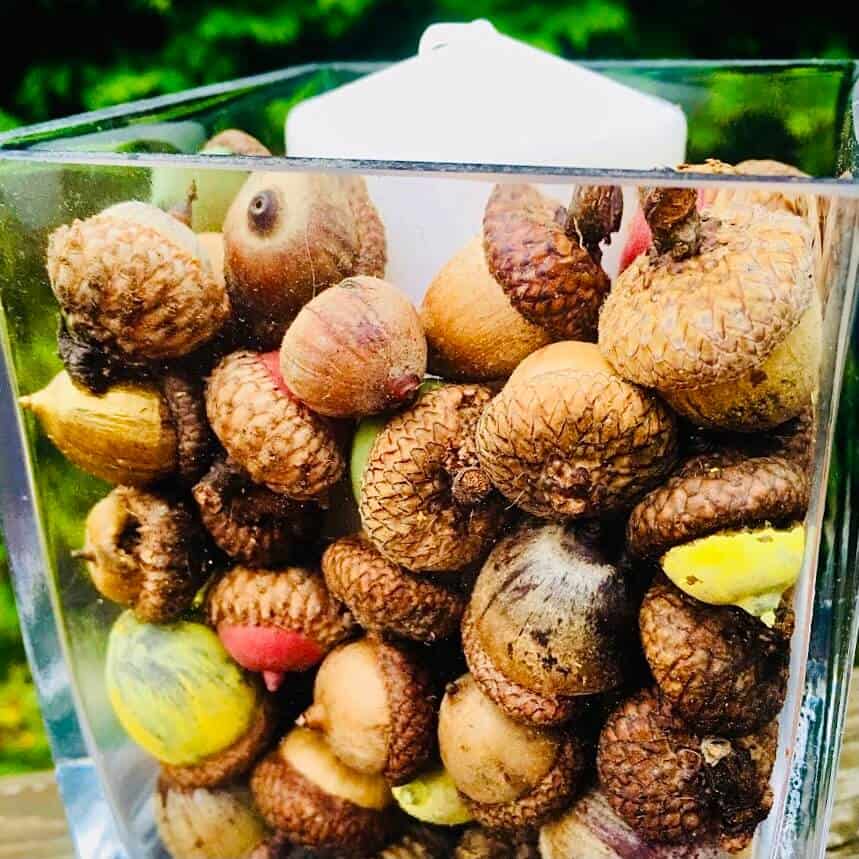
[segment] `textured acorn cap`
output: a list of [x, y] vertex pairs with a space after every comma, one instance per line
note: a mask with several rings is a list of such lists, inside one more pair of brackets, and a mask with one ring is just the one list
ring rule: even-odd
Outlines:
[[538, 847], [531, 831], [527, 829], [517, 833], [495, 831], [477, 826], [466, 828], [453, 854], [453, 859], [540, 859]]
[[112, 347], [134, 359], [168, 359], [186, 355], [213, 337], [229, 316], [230, 304], [226, 291], [211, 272], [208, 257], [189, 228], [156, 207], [137, 202], [119, 203], [92, 217], [56, 229], [48, 239], [47, 262], [52, 288], [61, 306], [70, 331], [83, 338]]
[[812, 235], [804, 220], [790, 213], [737, 202], [731, 207], [719, 208], [710, 219], [705, 209], [701, 251], [679, 261], [669, 255], [642, 254], [619, 276], [601, 311], [599, 326], [599, 346], [608, 361], [622, 377], [643, 385], [666, 391], [707, 386], [737, 378], [761, 364], [797, 324], [810, 305], [815, 286], [813, 274]]
[[155, 793], [153, 814], [159, 836], [173, 859], [245, 859], [265, 837], [267, 829], [253, 807], [249, 793], [242, 789], [207, 790], [203, 789], [183, 790], [161, 783]]
[[386, 249], [384, 228], [361, 177], [328, 174], [263, 172], [252, 174], [231, 205], [224, 222], [225, 258], [228, 289], [240, 316], [251, 325], [256, 339], [269, 349], [278, 345], [287, 325], [310, 299], [320, 291], [354, 275], [384, 277]]
[[559, 339], [594, 340], [600, 307], [610, 288], [610, 281], [598, 262], [574, 237], [567, 234], [557, 216], [561, 206], [531, 186], [522, 184], [496, 185], [488, 201], [483, 220], [483, 240], [489, 271], [504, 289], [513, 307], [527, 319], [540, 326]]
[[450, 842], [443, 834], [427, 826], [412, 826], [401, 837], [387, 846], [376, 855], [375, 859], [447, 859], [450, 855]]
[[353, 628], [352, 618], [332, 600], [320, 575], [304, 568], [290, 567], [279, 570], [251, 569], [238, 565], [217, 580], [208, 592], [206, 606], [210, 623], [216, 627], [222, 623], [232, 625], [271, 626], [303, 633], [324, 650], [328, 650], [350, 635]]
[[487, 387], [474, 385], [445, 385], [422, 394], [415, 404], [390, 420], [377, 436], [364, 469], [360, 507], [361, 518], [366, 535], [384, 557], [414, 572], [458, 571], [480, 559], [488, 550], [501, 524], [502, 507], [479, 463], [475, 448], [475, 430], [481, 413], [493, 395]]
[[[322, 732], [333, 752], [347, 765], [361, 772], [380, 773], [390, 785], [404, 784], [425, 766], [435, 748], [436, 699], [428, 673], [413, 651], [372, 636], [340, 647], [327, 656], [317, 674], [313, 704], [299, 720], [299, 724]], [[357, 678], [363, 684], [363, 688], [355, 688]]]
[[[338, 481], [346, 466], [330, 426], [289, 395], [258, 353], [241, 350], [226, 356], [210, 375], [206, 391], [206, 409], [212, 428], [231, 458], [247, 471], [253, 480], [296, 500], [309, 500], [320, 497]], [[273, 353], [272, 366], [277, 368], [277, 354]]]
[[181, 479], [190, 484], [199, 478], [207, 468], [214, 452], [214, 441], [206, 415], [202, 381], [197, 373], [186, 369], [170, 368], [161, 375], [159, 383], [177, 438], [177, 470]]
[[206, 577], [206, 556], [203, 532], [186, 505], [133, 487], [119, 486], [94, 506], [87, 515], [84, 548], [79, 557], [86, 559], [88, 573], [98, 591], [109, 600], [132, 607], [138, 620], [150, 623], [162, 623], [175, 619], [190, 606], [198, 589]]
[[264, 697], [249, 728], [241, 737], [228, 747], [203, 759], [195, 764], [179, 765], [162, 764], [161, 773], [163, 781], [170, 785], [183, 788], [210, 788], [222, 786], [234, 782], [247, 772], [269, 745], [276, 730], [278, 721], [271, 699]]
[[321, 514], [313, 505], [294, 501], [263, 486], [253, 483], [244, 471], [228, 460], [217, 461], [193, 488], [192, 493], [204, 525], [220, 549], [239, 562], [254, 567], [262, 567], [282, 564], [288, 561], [297, 541], [305, 539], [315, 533], [314, 522]]
[[467, 601], [465, 595], [433, 580], [417, 577], [382, 556], [362, 533], [339, 539], [328, 547], [322, 557], [322, 571], [331, 594], [346, 605], [359, 624], [367, 630], [391, 633], [419, 641], [433, 641], [455, 633]]
[[[382, 789], [384, 784], [379, 777], [361, 775], [350, 770], [337, 760], [321, 739], [314, 742], [308, 751], [313, 755], [311, 763], [327, 782], [323, 786], [291, 764], [287, 756], [288, 739], [296, 732], [312, 733], [299, 728], [290, 733], [280, 745], [256, 766], [251, 777], [250, 786], [257, 807], [269, 825], [286, 835], [293, 843], [319, 848], [341, 849], [361, 853], [379, 849], [384, 843], [391, 830], [392, 817]], [[332, 788], [344, 793], [365, 792], [374, 796], [372, 806], [361, 805], [347, 797], [330, 791]]]
[[786, 692], [789, 657], [789, 642], [740, 609], [706, 605], [687, 596], [668, 582], [659, 579], [651, 586], [642, 603], [639, 619], [642, 645], [655, 680], [675, 712], [698, 732], [723, 736], [741, 736], [756, 731], [774, 719], [782, 708]]
[[717, 532], [765, 522], [784, 522], [803, 518], [807, 507], [809, 488], [807, 474], [795, 459], [777, 455], [751, 456], [736, 448], [720, 450], [692, 457], [662, 486], [652, 491], [633, 510], [627, 526], [627, 542], [631, 553], [641, 557], [659, 557], [672, 546]]
[[592, 517], [628, 508], [670, 470], [676, 454], [676, 426], [672, 414], [657, 398], [620, 378], [600, 357], [594, 345], [568, 342], [553, 344], [527, 358], [498, 395], [484, 410], [477, 429], [477, 446], [480, 462], [495, 486], [515, 505], [535, 515], [548, 518]]

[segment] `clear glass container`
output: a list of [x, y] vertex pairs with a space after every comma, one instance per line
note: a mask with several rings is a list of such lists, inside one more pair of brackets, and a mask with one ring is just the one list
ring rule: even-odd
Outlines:
[[[377, 67], [364, 64], [306, 66], [17, 130], [0, 136], [0, 439], [0, 501], [26, 643], [54, 753], [57, 776], [78, 853], [87, 859], [164, 856], [153, 826], [151, 804], [157, 766], [125, 736], [108, 702], [102, 673], [107, 635], [120, 608], [100, 598], [72, 553], [81, 546], [85, 513], [109, 488], [69, 463], [17, 403], [17, 397], [43, 387], [60, 368], [55, 339], [58, 311], [45, 270], [45, 246], [51, 230], [126, 199], [149, 199], [154, 174], [177, 169], [195, 172], [304, 171], [386, 177], [435, 185], [465, 177], [490, 189], [495, 182], [529, 182], [554, 187], [563, 201], [573, 184], [683, 185], [709, 189], [766, 190], [817, 196], [825, 213], [821, 229], [825, 280], [824, 349], [817, 414], [818, 431], [804, 566], [796, 592], [796, 618], [788, 696], [781, 718], [781, 742], [773, 779], [774, 807], [755, 840], [755, 859], [823, 856], [857, 629], [856, 509], [859, 466], [855, 444], [859, 411], [859, 329], [854, 327], [859, 241], [857, 210], [856, 66], [853, 62], [715, 64], [707, 62], [599, 63], [591, 67], [628, 85], [681, 105], [689, 124], [687, 160], [773, 158], [793, 164], [816, 178], [609, 170], [479, 164], [378, 162], [282, 157], [284, 118], [298, 101], [357, 79]], [[256, 135], [275, 155], [264, 158], [193, 154], [207, 137], [230, 126]]]

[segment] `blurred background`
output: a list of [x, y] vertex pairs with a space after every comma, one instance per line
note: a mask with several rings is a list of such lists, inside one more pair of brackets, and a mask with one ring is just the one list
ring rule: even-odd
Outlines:
[[[784, 2], [666, 2], [662, 0], [568, 0], [564, 2], [505, 0], [322, 0], [272, 0], [208, 2], [197, 0], [7, 0], [3, 7], [11, 37], [27, 50], [0, 54], [0, 130], [304, 62], [341, 59], [394, 60], [413, 54], [424, 27], [434, 22], [488, 18], [501, 32], [570, 58], [739, 58], [846, 57], [859, 55], [859, 7], [821, 0], [799, 21]], [[50, 758], [19, 634], [4, 549], [0, 539], [0, 775], [50, 766]], [[799, 135], [814, 139], [814, 117], [797, 112], [796, 119]], [[724, 111], [743, 110], [741, 93], [736, 104], [725, 104]], [[568, 111], [576, 104], [559, 101]]]

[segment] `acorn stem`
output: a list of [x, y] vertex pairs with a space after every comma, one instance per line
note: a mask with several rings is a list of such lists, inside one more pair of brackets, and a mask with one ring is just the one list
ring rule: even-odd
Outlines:
[[653, 244], [658, 254], [668, 254], [678, 261], [699, 253], [701, 241], [701, 218], [697, 208], [697, 191], [693, 188], [668, 188], [646, 187], [639, 190], [642, 209], [653, 236]]
[[610, 235], [619, 230], [623, 212], [623, 196], [620, 186], [610, 185], [606, 186], [579, 186], [574, 189], [564, 225], [566, 235], [571, 238], [577, 238], [597, 262], [602, 254], [599, 244], [604, 241], [610, 242]]
[[477, 467], [465, 467], [454, 474], [451, 486], [451, 493], [456, 502], [465, 506], [473, 506], [484, 500], [492, 490], [492, 484], [484, 471]]

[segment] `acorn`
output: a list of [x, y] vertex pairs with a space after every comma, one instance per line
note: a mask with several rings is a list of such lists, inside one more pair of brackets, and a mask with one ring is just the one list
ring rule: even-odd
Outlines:
[[438, 737], [442, 761], [476, 820], [485, 826], [495, 829], [514, 831], [539, 825], [569, 805], [580, 785], [585, 767], [584, 751], [578, 740], [563, 731], [523, 725], [511, 719], [485, 696], [469, 674], [449, 685], [440, 707]]
[[390, 785], [406, 784], [426, 763], [434, 747], [435, 699], [428, 674], [413, 652], [371, 636], [339, 647], [326, 656], [319, 669], [315, 682], [313, 705], [298, 719], [298, 724], [322, 733], [329, 747], [343, 763], [361, 773], [382, 775]]
[[700, 733], [742, 737], [759, 729], [778, 716], [786, 695], [789, 659], [788, 641], [780, 631], [770, 629], [738, 608], [709, 606], [689, 597], [661, 577], [648, 590], [640, 609], [640, 626], [642, 646], [657, 685], [676, 713]]
[[383, 278], [386, 259], [384, 228], [361, 177], [327, 174], [266, 172], [252, 174], [229, 208], [223, 226], [228, 289], [238, 315], [250, 330], [252, 343], [265, 349], [278, 347], [287, 327], [306, 303], [323, 290], [357, 274]]
[[418, 774], [415, 778], [401, 785], [392, 787], [392, 793], [400, 808], [411, 817], [438, 826], [456, 826], [473, 821], [473, 816], [463, 801], [449, 773], [442, 766], [435, 766]]
[[254, 567], [285, 564], [294, 553], [296, 544], [311, 538], [316, 531], [316, 521], [322, 513], [314, 505], [295, 501], [251, 481], [246, 472], [228, 459], [221, 459], [216, 462], [193, 488], [192, 493], [199, 510], [202, 522], [220, 549], [236, 561]]
[[495, 185], [487, 204], [483, 221], [483, 242], [490, 274], [500, 283], [514, 308], [526, 319], [543, 328], [556, 339], [595, 340], [600, 307], [610, 288], [610, 281], [600, 264], [599, 244], [619, 228], [622, 199], [618, 188], [605, 188], [602, 194], [575, 194], [569, 212], [535, 188], [524, 184]]
[[525, 522], [496, 545], [480, 570], [462, 626], [463, 651], [474, 681], [497, 706], [517, 721], [538, 725], [558, 725], [581, 712], [589, 696], [611, 690], [621, 684], [626, 651], [631, 643], [629, 632], [635, 613], [634, 595], [622, 570], [613, 563], [599, 530], [584, 525]]
[[333, 417], [360, 417], [398, 408], [414, 399], [426, 371], [427, 348], [419, 317], [407, 295], [393, 285], [378, 278], [359, 276], [346, 279], [315, 296], [298, 314], [287, 330], [281, 345], [280, 366], [286, 388], [316, 413]]
[[296, 844], [323, 849], [348, 850], [350, 855], [362, 855], [382, 847], [391, 832], [394, 818], [391, 813], [392, 798], [390, 789], [382, 776], [360, 773], [348, 767], [337, 758], [320, 734], [298, 726], [288, 733], [278, 747], [256, 766], [251, 776], [250, 785], [256, 806], [268, 824], [285, 835]]
[[204, 533], [185, 503], [131, 487], [119, 486], [94, 506], [86, 518], [84, 549], [76, 555], [85, 560], [90, 578], [101, 595], [112, 601], [132, 608], [139, 621], [152, 623], [166, 622], [178, 618], [192, 603], [197, 591], [207, 576], [207, 556]]
[[446, 385], [424, 392], [412, 406], [392, 418], [375, 438], [363, 473], [360, 506], [361, 520], [367, 537], [384, 557], [412, 572], [458, 571], [480, 560], [489, 549], [502, 523], [502, 506], [476, 456], [475, 432], [480, 415], [491, 399], [491, 389], [476, 385]]
[[514, 505], [539, 517], [560, 519], [601, 516], [630, 509], [642, 494], [660, 482], [673, 466], [677, 448], [677, 429], [673, 414], [653, 395], [623, 380], [606, 362], [593, 344], [565, 341], [549, 345], [527, 357], [513, 373], [498, 396], [483, 411], [477, 429], [476, 444], [480, 465], [497, 489]]
[[609, 716], [600, 736], [597, 763], [600, 785], [613, 809], [641, 836], [656, 843], [689, 844], [715, 836], [724, 850], [738, 853], [750, 842], [758, 822], [766, 817], [773, 802], [769, 782], [777, 748], [777, 724], [771, 723], [755, 734], [731, 740], [697, 733], [679, 719], [665, 699], [652, 690], [643, 690], [625, 701]]
[[62, 310], [70, 333], [85, 341], [101, 344], [132, 361], [164, 360], [185, 356], [213, 338], [231, 313], [228, 295], [212, 273], [209, 259], [191, 230], [155, 206], [133, 201], [117, 204], [86, 220], [77, 220], [54, 231], [48, 241], [47, 262], [51, 285]]
[[274, 725], [274, 716], [259, 687], [230, 658], [213, 631], [200, 623], [182, 622], [160, 625], [142, 624], [127, 610], [115, 622], [109, 634], [105, 671], [107, 692], [115, 714], [130, 738], [164, 765], [161, 774], [171, 782], [184, 787], [211, 787], [231, 782], [245, 771], [265, 748]]
[[268, 688], [276, 689], [282, 681], [284, 672], [306, 670], [319, 662], [328, 651], [351, 634], [354, 621], [330, 597], [319, 574], [303, 568], [289, 567], [278, 570], [253, 569], [237, 566], [220, 577], [206, 594], [206, 610], [210, 622], [233, 659], [249, 671], [262, 671]]
[[457, 629], [468, 598], [439, 579], [415, 576], [382, 556], [362, 533], [338, 539], [327, 548], [322, 558], [321, 566], [329, 591], [334, 598], [344, 603], [360, 625], [369, 631], [390, 633], [418, 641], [432, 641], [452, 635]]
[[599, 346], [607, 360], [624, 379], [656, 389], [674, 409], [699, 426], [750, 432], [774, 427], [800, 414], [816, 396], [822, 349], [822, 318], [820, 300], [814, 277], [813, 236], [805, 219], [781, 208], [765, 208], [736, 196], [731, 204], [698, 210], [695, 189], [657, 188], [642, 191], [643, 209], [653, 234], [654, 253], [639, 256], [617, 279], [600, 316]]
[[206, 410], [213, 431], [231, 458], [245, 470], [254, 481], [288, 497], [300, 501], [319, 499], [339, 480], [346, 466], [333, 431], [327, 423], [295, 399], [285, 386], [279, 370], [279, 357], [277, 352], [263, 354], [242, 350], [227, 355], [213, 370], [206, 387]]
[[248, 790], [239, 788], [206, 789], [202, 788], [184, 789], [173, 786], [161, 780], [156, 789], [154, 799], [154, 817], [158, 834], [173, 859], [248, 859], [255, 848], [265, 839], [267, 832], [265, 825], [254, 808]]

